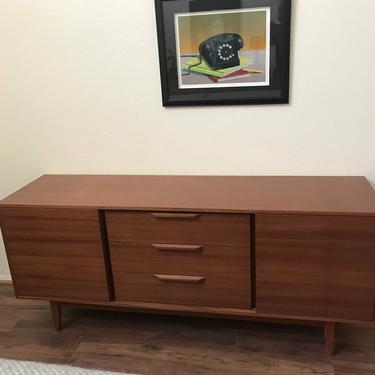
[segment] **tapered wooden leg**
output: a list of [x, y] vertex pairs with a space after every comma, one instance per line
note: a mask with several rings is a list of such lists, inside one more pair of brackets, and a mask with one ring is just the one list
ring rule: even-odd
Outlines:
[[52, 315], [54, 327], [56, 331], [60, 331], [61, 329], [61, 306], [58, 302], [50, 301], [50, 307]]
[[334, 355], [335, 343], [335, 330], [336, 324], [332, 322], [325, 322], [324, 329], [325, 335], [325, 339], [326, 345], [329, 355], [333, 356]]

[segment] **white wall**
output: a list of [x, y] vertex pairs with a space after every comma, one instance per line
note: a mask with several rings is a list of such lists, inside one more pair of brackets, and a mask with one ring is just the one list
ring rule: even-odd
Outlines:
[[[197, 108], [162, 109], [153, 1], [147, 0], [0, 0], [0, 199], [43, 173], [191, 174], [248, 175], [366, 175], [375, 183], [375, 70], [375, 48], [375, 0], [294, 0], [293, 18], [291, 104], [280, 106]], [[9, 275], [2, 247], [0, 249], [0, 276]]]

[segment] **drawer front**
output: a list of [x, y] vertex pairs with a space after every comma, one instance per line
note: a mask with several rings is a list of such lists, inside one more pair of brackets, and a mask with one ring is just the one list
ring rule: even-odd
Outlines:
[[116, 299], [119, 301], [134, 301], [201, 306], [243, 308], [246, 309], [250, 308], [250, 288], [249, 273], [242, 273], [238, 274], [228, 273], [215, 274], [203, 273], [198, 273], [186, 275], [175, 274], [141, 273], [122, 272], [114, 274], [114, 279], [116, 287]]
[[110, 247], [112, 267], [116, 298], [119, 301], [138, 301], [224, 307], [243, 308], [250, 308], [251, 300], [250, 247], [244, 247], [221, 245], [188, 245], [166, 244], [118, 243], [113, 243]]
[[233, 273], [245, 273], [250, 274], [250, 247], [238, 247], [207, 245], [188, 245], [152, 244], [130, 243], [115, 243], [110, 246], [113, 273], [133, 272], [148, 273], [154, 272], [159, 273], [198, 274], [207, 272], [220, 274]]
[[250, 242], [250, 219], [249, 215], [236, 214], [214, 214], [206, 213], [202, 214], [188, 213], [169, 213], [147, 212], [119, 212], [111, 211], [106, 213], [106, 218], [109, 243], [118, 242], [161, 243], [192, 244], [209, 244], [213, 245], [222, 244], [237, 246], [249, 246]]
[[250, 216], [238, 214], [218, 214], [130, 212], [112, 212], [106, 212], [107, 226], [116, 299], [118, 301], [132, 301], [218, 307], [251, 308], [250, 244]]

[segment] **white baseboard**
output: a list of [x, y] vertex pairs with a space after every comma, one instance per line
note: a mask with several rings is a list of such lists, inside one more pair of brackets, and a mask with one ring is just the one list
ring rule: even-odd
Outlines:
[[0, 275], [0, 284], [12, 284], [12, 280], [10, 275]]

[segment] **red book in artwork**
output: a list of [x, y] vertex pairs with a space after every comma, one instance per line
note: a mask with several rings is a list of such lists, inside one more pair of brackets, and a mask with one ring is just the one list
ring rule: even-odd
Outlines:
[[217, 77], [213, 76], [209, 76], [209, 78], [213, 81], [217, 83], [221, 83], [227, 81], [233, 80], [234, 79], [245, 78], [250, 76], [250, 73], [247, 71], [243, 69], [238, 70], [222, 78]]

